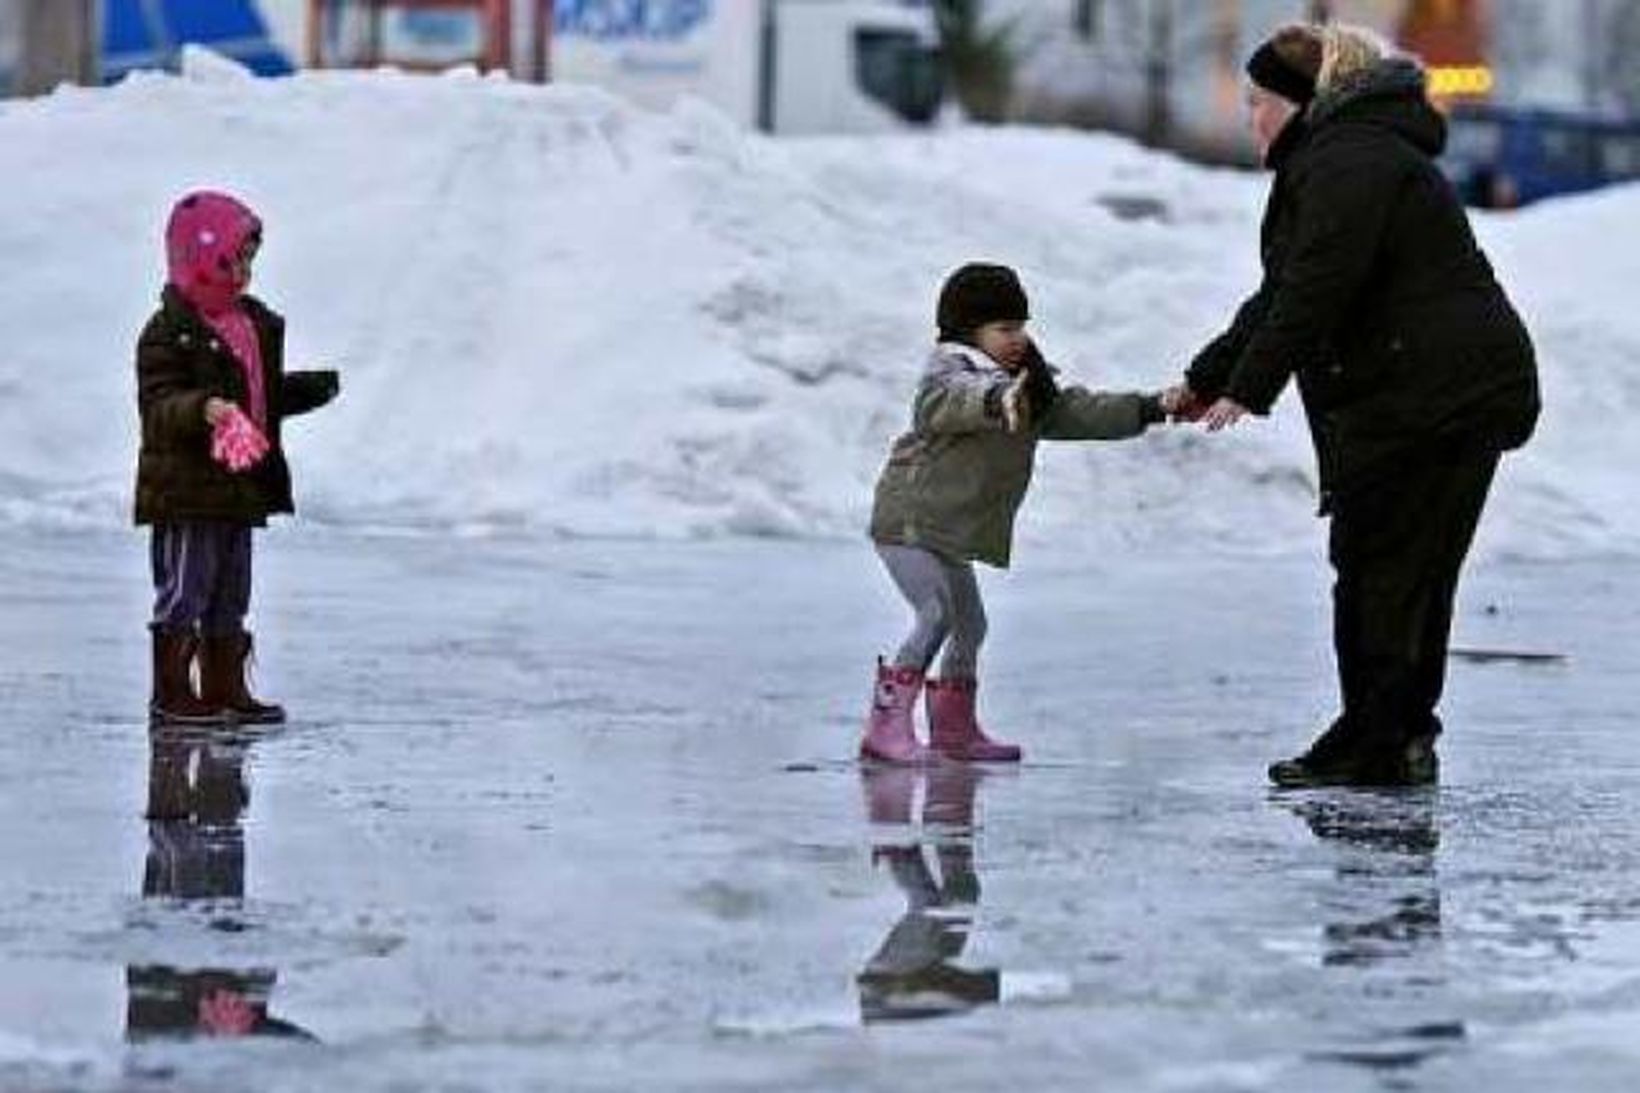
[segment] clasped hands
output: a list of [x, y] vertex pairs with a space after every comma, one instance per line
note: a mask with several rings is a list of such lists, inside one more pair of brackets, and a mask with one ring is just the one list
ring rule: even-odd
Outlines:
[[[1200, 423], [1209, 432], [1217, 432], [1236, 424], [1251, 411], [1230, 397], [1221, 397], [1209, 403], [1183, 382], [1160, 391], [1156, 397], [1169, 421], [1177, 423]], [[1011, 432], [1018, 432], [1034, 413], [1045, 409], [1035, 403], [1042, 401], [1043, 383], [1051, 390], [1050, 398], [1057, 393], [1050, 370], [1033, 345], [1025, 360], [1017, 367], [1014, 380], [1002, 391], [1001, 408], [1006, 427]]]
[[1232, 398], [1222, 396], [1210, 403], [1190, 389], [1188, 385], [1180, 383], [1160, 393], [1161, 406], [1173, 422], [1201, 423], [1208, 432], [1216, 432], [1236, 424], [1251, 412]]

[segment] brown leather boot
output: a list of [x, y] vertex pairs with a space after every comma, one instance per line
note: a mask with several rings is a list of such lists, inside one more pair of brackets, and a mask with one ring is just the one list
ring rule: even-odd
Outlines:
[[227, 722], [226, 713], [221, 704], [213, 704], [195, 694], [192, 669], [198, 640], [192, 633], [167, 631], [155, 628], [151, 630], [153, 657], [153, 681], [150, 708], [151, 719], [157, 723], [181, 725], [221, 725]]
[[247, 684], [247, 669], [253, 646], [252, 636], [247, 632], [234, 635], [204, 638], [200, 657], [203, 698], [206, 702], [219, 704], [225, 708], [231, 720], [243, 724], [277, 724], [286, 721], [285, 710], [279, 705], [260, 702], [250, 694]]

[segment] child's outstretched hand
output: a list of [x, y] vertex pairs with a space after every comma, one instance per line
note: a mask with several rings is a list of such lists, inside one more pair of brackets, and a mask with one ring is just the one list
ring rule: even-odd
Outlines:
[[236, 406], [230, 403], [226, 412], [219, 415], [213, 427], [211, 454], [214, 460], [236, 473], [246, 470], [258, 463], [266, 454], [269, 449], [268, 441], [252, 421]]
[[1194, 392], [1185, 384], [1178, 384], [1163, 391], [1160, 396], [1161, 406], [1171, 420], [1177, 422], [1194, 422], [1199, 420], [1208, 409], [1209, 404]]

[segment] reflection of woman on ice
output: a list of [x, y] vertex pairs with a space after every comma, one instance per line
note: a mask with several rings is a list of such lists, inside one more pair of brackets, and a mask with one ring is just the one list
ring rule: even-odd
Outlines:
[[914, 627], [890, 663], [878, 665], [875, 695], [860, 749], [862, 757], [894, 763], [919, 763], [932, 757], [915, 736], [913, 709], [928, 670], [943, 647], [940, 680], [926, 680], [930, 744], [934, 752], [958, 760], [1018, 761], [1020, 748], [988, 738], [975, 716], [977, 660], [987, 624], [973, 567], [975, 560], [1003, 568], [1009, 565], [1014, 518], [1029, 484], [1038, 440], [1119, 439], [1134, 436], [1166, 417], [1165, 396], [1093, 392], [1078, 386], [1061, 387], [1025, 332], [1029, 302], [1015, 273], [1004, 266], [968, 265], [950, 275], [938, 301], [939, 338], [915, 393], [911, 430], [895, 441], [877, 486], [870, 532], [889, 574], [914, 611]]
[[1263, 282], [1226, 331], [1200, 352], [1188, 370], [1189, 411], [1214, 431], [1268, 409], [1295, 375], [1319, 462], [1322, 513], [1331, 517], [1330, 557], [1335, 570], [1334, 635], [1343, 711], [1302, 756], [1271, 765], [1270, 777], [1279, 784], [1400, 784], [1432, 781], [1448, 640], [1457, 581], [1502, 452], [1526, 442], [1540, 405], [1530, 339], [1473, 238], [1463, 207], [1433, 160], [1445, 143], [1445, 122], [1426, 97], [1423, 71], [1412, 60], [1390, 56], [1371, 34], [1345, 27], [1296, 25], [1278, 31], [1248, 61], [1251, 126], [1266, 165], [1276, 172], [1262, 228]]

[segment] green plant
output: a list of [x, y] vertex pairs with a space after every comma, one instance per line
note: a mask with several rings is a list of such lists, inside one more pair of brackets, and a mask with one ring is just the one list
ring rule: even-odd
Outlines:
[[1017, 43], [1017, 21], [1011, 18], [988, 26], [983, 14], [983, 0], [936, 0], [934, 8], [945, 64], [955, 96], [967, 114], [978, 122], [995, 123], [1007, 120], [1020, 53]]

